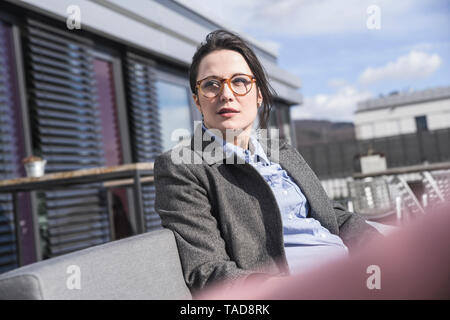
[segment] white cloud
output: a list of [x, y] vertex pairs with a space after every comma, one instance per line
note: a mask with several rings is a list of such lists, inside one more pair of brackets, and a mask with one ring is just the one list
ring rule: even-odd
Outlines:
[[364, 30], [366, 15], [364, 4], [360, 2], [352, 0], [343, 7], [342, 2], [333, 0], [323, 1], [308, 1], [282, 0], [280, 1], [271, 1], [260, 7], [255, 10], [255, 20], [259, 22], [257, 27], [271, 26], [264, 31], [273, 34], [279, 34], [295, 36], [306, 35], [337, 34], [342, 32], [346, 32], [358, 30]]
[[358, 102], [371, 98], [372, 94], [366, 91], [359, 91], [356, 87], [347, 84], [342, 81], [331, 80], [331, 84], [337, 89], [333, 94], [320, 94], [309, 97], [305, 97], [303, 105], [291, 108], [291, 115], [292, 119], [324, 119], [332, 121], [353, 121], [353, 113], [356, 109]]
[[333, 78], [335, 79], [330, 79], [328, 82], [328, 86], [332, 88], [338, 89], [343, 87], [347, 86], [347, 81], [345, 79]]
[[414, 44], [410, 46], [409, 47], [411, 51], [423, 51], [427, 52], [428, 51], [445, 50], [449, 50], [450, 48], [450, 41], [436, 41], [434, 42], [422, 42]]
[[387, 64], [381, 67], [369, 67], [360, 75], [359, 80], [361, 84], [366, 85], [387, 80], [397, 80], [420, 79], [426, 78], [436, 71], [442, 65], [442, 60], [438, 54], [430, 54], [423, 52], [413, 50], [407, 55], [398, 57], [396, 61], [387, 63]]
[[[375, 4], [381, 9], [382, 30], [385, 26], [391, 33], [395, 28], [405, 29], [405, 23], [400, 18], [420, 1], [416, 0], [393, 1], [389, 0], [348, 0], [344, 3], [340, 0], [276, 0], [225, 0], [176, 0], [184, 5], [207, 16], [212, 20], [238, 31], [245, 31], [268, 36], [307, 36], [330, 35], [367, 32], [367, 21], [370, 15], [366, 11], [368, 7]], [[411, 30], [412, 25], [406, 27]]]
[[[361, 89], [343, 79], [330, 79], [327, 83], [332, 92], [328, 94], [320, 94], [305, 97], [303, 105], [291, 109], [291, 117], [294, 119], [326, 119], [332, 121], [352, 121], [354, 112], [359, 102], [373, 97], [373, 94], [365, 89]], [[386, 64], [380, 67], [369, 67], [359, 76], [359, 83], [365, 85], [392, 80], [410, 80], [426, 78], [437, 70], [442, 65], [442, 60], [439, 55], [413, 50], [408, 54], [401, 56], [394, 61]]]
[[257, 42], [263, 44], [265, 48], [267, 48], [278, 55], [280, 51], [281, 45], [280, 43], [272, 40], [263, 40]]

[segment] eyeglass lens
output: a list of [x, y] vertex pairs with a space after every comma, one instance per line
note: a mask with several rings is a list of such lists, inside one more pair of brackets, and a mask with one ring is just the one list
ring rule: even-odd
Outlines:
[[[207, 79], [203, 80], [200, 86], [202, 93], [207, 97], [213, 97], [217, 96], [220, 92], [222, 88], [222, 84], [224, 84], [225, 80], [212, 77]], [[237, 94], [244, 94], [248, 93], [251, 89], [252, 85], [252, 78], [246, 75], [236, 75], [231, 78], [230, 82], [232, 91]]]

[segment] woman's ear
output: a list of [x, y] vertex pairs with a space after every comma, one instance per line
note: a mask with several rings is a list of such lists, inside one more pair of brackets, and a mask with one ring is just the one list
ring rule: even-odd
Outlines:
[[258, 108], [262, 105], [263, 99], [262, 95], [260, 90], [258, 88], [257, 100], [257, 104]]
[[200, 113], [202, 113], [198, 97], [196, 94], [192, 94], [192, 97], [194, 101], [196, 106]]

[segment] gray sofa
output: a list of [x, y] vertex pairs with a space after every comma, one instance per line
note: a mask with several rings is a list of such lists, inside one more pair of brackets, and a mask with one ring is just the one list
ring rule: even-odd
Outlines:
[[184, 281], [180, 261], [174, 236], [170, 230], [163, 229], [104, 244], [22, 267], [0, 275], [0, 299], [193, 299]]
[[[163, 229], [93, 247], [62, 256], [25, 266], [0, 275], [0, 299], [193, 299], [184, 281], [178, 251], [173, 233], [167, 229]], [[396, 228], [372, 222], [368, 222], [381, 232], [387, 234], [395, 230]]]

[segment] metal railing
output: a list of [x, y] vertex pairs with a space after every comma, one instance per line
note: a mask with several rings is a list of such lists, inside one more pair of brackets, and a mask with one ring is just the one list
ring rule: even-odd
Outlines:
[[357, 212], [369, 219], [379, 219], [388, 216], [395, 215], [397, 221], [401, 221], [405, 219], [412, 219], [415, 217], [426, 214], [428, 210], [442, 204], [450, 202], [450, 170], [439, 170], [435, 171], [422, 171], [414, 173], [415, 180], [420, 182], [422, 186], [422, 193], [412, 189], [405, 175], [388, 175], [352, 180], [348, 181], [349, 196], [349, 210]]

